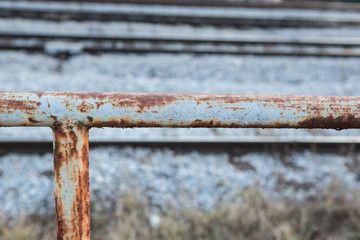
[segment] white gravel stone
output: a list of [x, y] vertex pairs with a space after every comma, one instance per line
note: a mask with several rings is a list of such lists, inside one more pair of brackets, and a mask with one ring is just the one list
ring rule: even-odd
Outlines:
[[[90, 150], [90, 173], [91, 201], [95, 202], [95, 207], [110, 206], [112, 202], [120, 196], [136, 191], [155, 209], [159, 208], [163, 210], [168, 206], [181, 209], [186, 207], [199, 207], [203, 209], [212, 209], [218, 204], [239, 201], [242, 193], [247, 187], [257, 185], [265, 192], [281, 196], [294, 197], [301, 200], [313, 195], [328, 185], [337, 176], [343, 184], [350, 188], [359, 188], [357, 177], [354, 173], [350, 172], [345, 165], [351, 158], [331, 154], [295, 153], [290, 156], [289, 161], [298, 168], [293, 168], [283, 164], [278, 157], [270, 154], [248, 154], [236, 157], [238, 162], [248, 162], [255, 170], [238, 170], [229, 162], [229, 154], [202, 154], [197, 152], [181, 153], [176, 153], [170, 150], [153, 150], [145, 148], [126, 148], [99, 148]], [[1, 183], [0, 188], [0, 215], [11, 219], [23, 215], [42, 214], [54, 212], [54, 202], [53, 191], [54, 185], [52, 155], [46, 154], [41, 156], [36, 154], [9, 154], [0, 158]], [[280, 178], [291, 183], [285, 188], [279, 188], [278, 182]], [[300, 185], [308, 183], [312, 187], [297, 189], [293, 182]]]

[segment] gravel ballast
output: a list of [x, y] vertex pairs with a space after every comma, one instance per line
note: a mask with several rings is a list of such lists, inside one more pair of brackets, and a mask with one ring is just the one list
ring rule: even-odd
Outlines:
[[[314, 154], [308, 151], [301, 153], [295, 153], [288, 157], [288, 162], [281, 161], [279, 156], [271, 154], [248, 154], [236, 156], [231, 156], [227, 153], [217, 154], [205, 154], [196, 152], [180, 153], [165, 149], [159, 150], [126, 147], [121, 149], [109, 147], [90, 150], [90, 178], [91, 200], [96, 208], [110, 210], [112, 205], [122, 196], [136, 192], [140, 193], [141, 200], [149, 203], [150, 208], [154, 211], [164, 211], [168, 207], [179, 209], [194, 207], [207, 210], [213, 209], [218, 204], [234, 203], [241, 200], [241, 193], [248, 187], [257, 186], [265, 193], [278, 197], [289, 197], [302, 200], [315, 195], [330, 184], [335, 176], [348, 188], [358, 188], [357, 174], [350, 172], [346, 165], [353, 162], [353, 158], [329, 154]], [[2, 183], [0, 189], [0, 220], [10, 219], [33, 214], [54, 214], [54, 183], [52, 154], [39, 155], [35, 154], [8, 154], [0, 158], [0, 179]], [[229, 157], [238, 166], [248, 166], [241, 170], [229, 162]]]
[[[63, 61], [48, 55], [22, 52], [0, 51], [0, 82], [2, 91], [142, 92], [163, 93], [245, 94], [332, 95], [360, 95], [360, 58], [341, 58], [226, 56], [153, 54], [145, 55], [127, 54], [77, 55]], [[202, 209], [213, 209], [219, 203], [227, 204], [241, 200], [241, 193], [250, 186], [257, 186], [265, 192], [280, 197], [287, 197], [302, 200], [315, 195], [330, 183], [334, 177], [350, 189], [359, 187], [357, 170], [352, 167], [357, 165], [357, 159], [351, 156], [341, 156], [336, 154], [320, 154], [307, 151], [300, 153], [291, 152], [286, 159], [276, 154], [255, 153], [240, 155], [201, 153], [196, 151], [180, 153], [168, 149], [126, 148], [109, 147], [90, 149], [90, 176], [91, 198], [97, 208], [103, 206], [111, 210], [111, 204], [122, 196], [135, 191], [139, 192], [143, 200], [148, 202], [154, 211], [163, 210], [168, 206], [176, 208], [198, 207]], [[67, 32], [102, 35], [181, 36], [219, 36], [230, 39], [237, 36], [290, 36], [359, 37], [360, 28], [318, 29], [239, 29], [203, 27], [153, 25], [140, 23], [61, 22], [34, 21], [19, 19], [0, 19], [0, 31], [12, 31]], [[0, 220], [10, 219], [33, 214], [45, 214], [54, 213], [54, 182], [52, 154], [11, 154], [0, 156]], [[359, 136], [359, 130], [258, 129], [90, 129], [90, 140], [113, 141], [131, 139], [201, 136], [213, 139], [225, 136], [294, 136]], [[12, 141], [53, 140], [50, 128], [0, 128], [0, 141]], [[300, 11], [276, 10], [269, 14], [287, 17], [296, 14], [316, 16], [318, 11]], [[327, 12], [322, 16], [351, 16], [355, 13]], [[142, 11], [141, 7], [123, 6], [123, 10]], [[111, 11], [112, 5], [98, 8], [102, 11]], [[185, 14], [205, 14], [195, 9]], [[227, 13], [237, 15], [245, 10], [235, 10]], [[25, 5], [30, 3], [8, 3], [2, 5]], [[259, 16], [266, 12], [259, 10], [251, 10]], [[219, 14], [221, 9], [212, 9], [212, 14]], [[186, 11], [176, 8], [168, 8], [172, 11]], [[153, 11], [164, 11], [155, 6]], [[74, 9], [80, 6], [68, 5]]]

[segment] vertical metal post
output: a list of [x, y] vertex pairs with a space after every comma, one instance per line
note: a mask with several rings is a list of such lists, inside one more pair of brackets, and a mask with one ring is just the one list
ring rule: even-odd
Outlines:
[[73, 120], [67, 120], [56, 124], [52, 127], [54, 134], [54, 158], [55, 180], [55, 192], [56, 210], [57, 240], [90, 240], [90, 204], [89, 181], [89, 148], [88, 139], [89, 127], [83, 125]]

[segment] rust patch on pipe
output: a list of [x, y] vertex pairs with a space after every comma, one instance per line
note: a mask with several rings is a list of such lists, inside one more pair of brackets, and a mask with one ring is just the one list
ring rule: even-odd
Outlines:
[[113, 108], [133, 108], [138, 107], [137, 113], [141, 113], [145, 110], [150, 109], [156, 107], [163, 107], [170, 104], [175, 101], [180, 99], [178, 95], [174, 94], [134, 94], [120, 93], [118, 94], [113, 94], [107, 97], [107, 101], [105, 100], [102, 102], [96, 102], [97, 108], [98, 109], [103, 105], [107, 103], [111, 104]]
[[312, 117], [305, 120], [299, 123], [299, 127], [306, 128], [326, 128], [324, 127], [330, 128], [339, 129], [337, 130], [352, 128], [359, 128], [360, 124], [360, 118], [356, 118], [354, 115], [350, 114], [344, 114], [337, 117], [333, 117], [333, 115], [329, 115], [328, 117]]
[[36, 92], [36, 96], [37, 95], [39, 99], [46, 93], [44, 92]]
[[86, 112], [95, 108], [95, 106], [91, 104], [86, 104], [85, 101], [91, 99], [95, 100], [96, 109], [98, 109], [105, 104], [110, 103], [114, 108], [123, 107], [138, 107], [140, 112], [145, 111], [143, 110], [155, 107], [162, 107], [171, 103], [176, 100], [181, 99], [181, 94], [141, 94], [119, 93], [111, 93], [113, 94], [97, 92], [85, 93], [77, 93], [57, 92], [54, 93], [36, 93], [40, 98], [49, 94], [52, 96], [64, 97], [69, 100], [73, 100], [75, 99], [79, 100], [83, 100], [82, 104], [77, 107], [77, 111]]
[[222, 122], [215, 119], [209, 121], [205, 121], [198, 119], [196, 119], [190, 123], [189, 127], [194, 128], [204, 128], [202, 127], [209, 128], [214, 128], [218, 127], [225, 128], [271, 128], [288, 128], [295, 127], [288, 123], [282, 123], [274, 122], [270, 124], [262, 124], [264, 125], [258, 124], [248, 124], [244, 125], [242, 122], [242, 124], [232, 123], [222, 123]]
[[[210, 128], [222, 127], [227, 128], [234, 128], [240, 126], [240, 124], [233, 123], [229, 124], [222, 123], [221, 121], [217, 121], [216, 119], [213, 119], [209, 121], [204, 121], [200, 119], [197, 119], [193, 121], [189, 124], [189, 127], [193, 128], [197, 128], [201, 127]], [[243, 125], [242, 123], [241, 125]]]
[[78, 123], [72, 120], [59, 123], [53, 126], [54, 138], [54, 163], [55, 185], [56, 216], [57, 228], [57, 239], [62, 240], [79, 239], [90, 240], [90, 209], [89, 186], [89, 156], [88, 133], [89, 128]]
[[122, 118], [118, 119], [114, 118], [110, 118], [108, 121], [104, 121], [95, 119], [94, 118], [91, 124], [92, 127], [118, 127], [125, 128], [144, 127], [161, 127], [164, 125], [160, 123], [155, 121], [148, 121], [146, 122], [142, 120], [134, 121], [131, 120], [131, 118], [125, 117]]
[[83, 101], [81, 104], [82, 105], [77, 106], [77, 110], [83, 113], [87, 112], [94, 109], [95, 107], [91, 104], [85, 104], [87, 103]]
[[6, 99], [8, 100], [1, 99], [0, 102], [1, 109], [0, 110], [1, 112], [10, 111], [8, 112], [19, 111], [23, 111], [27, 113], [28, 114], [32, 114], [41, 104], [40, 102], [27, 100], [16, 100]]
[[28, 117], [29, 122], [34, 123], [38, 123], [40, 122], [36, 120], [32, 117]]
[[112, 95], [116, 95], [121, 93], [111, 94], [99, 92], [54, 92], [56, 93], [51, 93], [51, 95], [56, 96], [64, 96], [69, 99], [78, 99], [85, 100], [90, 98], [97, 99], [101, 101], [105, 100], [107, 98]]

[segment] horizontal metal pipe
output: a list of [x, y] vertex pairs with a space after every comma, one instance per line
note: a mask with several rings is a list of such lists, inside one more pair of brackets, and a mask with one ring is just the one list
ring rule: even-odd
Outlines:
[[0, 126], [51, 126], [71, 119], [89, 127], [220, 127], [243, 128], [332, 128], [337, 129], [360, 128], [360, 97], [324, 96], [257, 95], [211, 95], [189, 94], [158, 94], [136, 93], [75, 93], [53, 92], [0, 92]]

